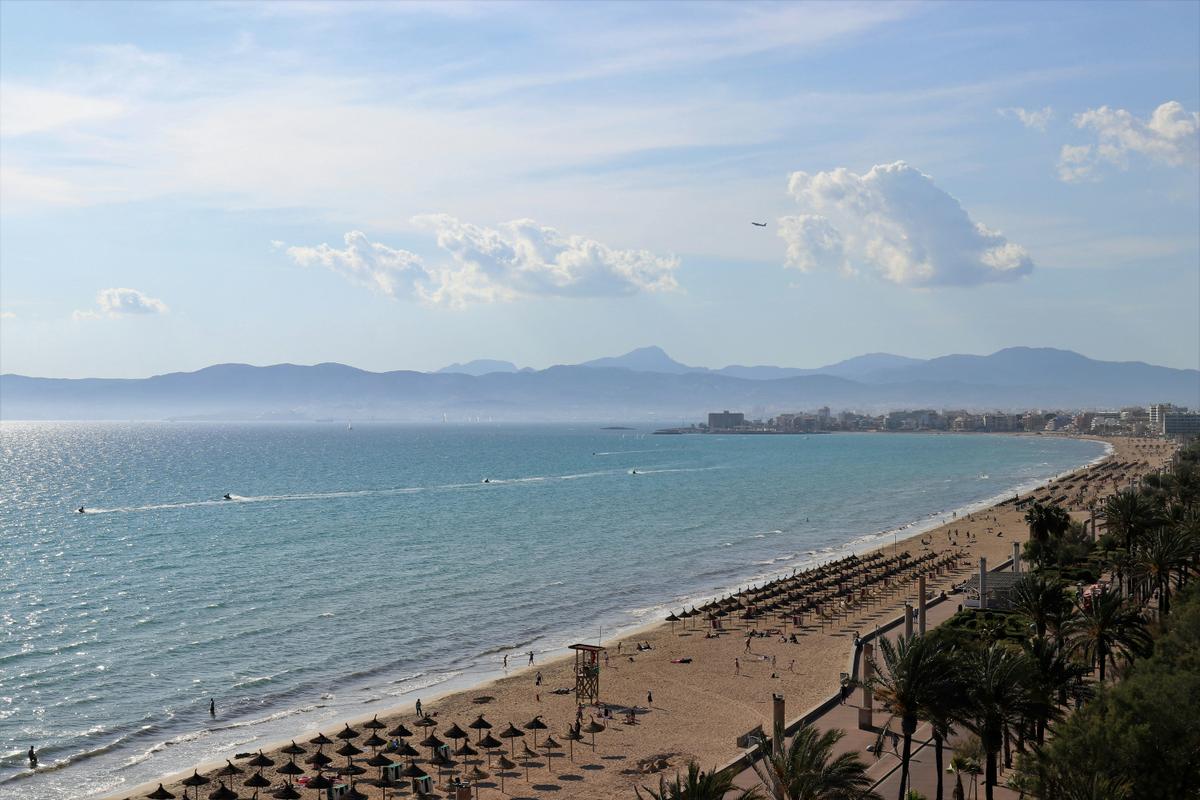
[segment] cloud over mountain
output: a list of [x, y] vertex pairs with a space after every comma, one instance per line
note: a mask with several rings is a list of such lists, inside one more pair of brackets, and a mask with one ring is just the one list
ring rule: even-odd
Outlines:
[[675, 256], [660, 256], [645, 250], [619, 250], [580, 235], [567, 235], [529, 219], [516, 220], [491, 228], [477, 226], [444, 214], [416, 216], [412, 222], [435, 233], [437, 245], [450, 257], [445, 263], [430, 264], [418, 254], [371, 241], [360, 231], [345, 234], [343, 250], [327, 245], [288, 247], [286, 253], [301, 266], [322, 266], [385, 295], [398, 298], [413, 297], [430, 304], [459, 307], [474, 303], [506, 301], [528, 296], [626, 296], [642, 292], [677, 289], [674, 273], [680, 262]]
[[107, 288], [99, 291], [97, 295], [97, 310], [75, 311], [73, 316], [76, 320], [108, 318], [113, 318], [130, 315], [166, 314], [169, 309], [163, 301], [146, 295], [140, 291], [130, 288]]
[[1153, 162], [1172, 166], [1195, 165], [1200, 161], [1200, 112], [1188, 112], [1178, 101], [1169, 101], [1158, 106], [1147, 120], [1141, 120], [1127, 110], [1104, 106], [1077, 114], [1073, 120], [1077, 128], [1095, 133], [1095, 144], [1063, 145], [1058, 166], [1060, 179], [1070, 182], [1093, 178], [1100, 167], [1107, 164], [1123, 169], [1128, 169], [1130, 154], [1138, 154]]
[[931, 177], [901, 161], [874, 167], [862, 176], [843, 168], [812, 174], [797, 171], [790, 176], [788, 191], [804, 213], [779, 219], [779, 234], [787, 244], [787, 264], [801, 270], [836, 269], [848, 274], [873, 273], [890, 282], [911, 287], [948, 286], [973, 286], [989, 282], [1013, 280], [1032, 271], [1034, 263], [1025, 249], [970, 218], [957, 199], [936, 186]]

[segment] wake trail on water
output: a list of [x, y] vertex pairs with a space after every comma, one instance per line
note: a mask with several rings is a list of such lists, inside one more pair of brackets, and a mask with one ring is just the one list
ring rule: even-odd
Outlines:
[[[494, 486], [547, 483], [616, 476], [627, 474], [626, 470], [613, 469], [555, 475], [542, 475], [507, 478], [488, 478], [482, 481], [467, 483], [452, 483], [424, 486], [314, 492], [256, 495], [244, 495], [230, 494], [230, 499], [218, 499], [186, 501], [105, 508], [85, 508], [81, 515], [88, 516], [112, 514], [124, 514], [222, 506], [236, 507], [241, 505], [259, 503], [304, 502], [411, 494], [425, 492], [449, 491], [470, 489], [474, 490]], [[638, 470], [637, 475], [659, 473], [705, 471], [716, 467], [698, 468], [656, 469]]]

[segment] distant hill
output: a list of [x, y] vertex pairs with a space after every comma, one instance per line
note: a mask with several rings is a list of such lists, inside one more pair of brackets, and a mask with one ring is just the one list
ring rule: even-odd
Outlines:
[[[1097, 408], [1163, 402], [1200, 407], [1200, 371], [1172, 369], [1138, 362], [1103, 362], [1058, 349], [1010, 348], [987, 356], [953, 355], [923, 361], [885, 354], [866, 355], [814, 370], [762, 367], [692, 368], [675, 361], [659, 348], [644, 348], [619, 357], [540, 370], [518, 370], [508, 362], [473, 362], [432, 373], [401, 371], [374, 373], [340, 364], [250, 366], [245, 364], [223, 364], [188, 373], [173, 373], [142, 379], [48, 379], [7, 374], [0, 377], [0, 416], [5, 419], [382, 419], [424, 421], [481, 417], [512, 421], [594, 420], [664, 423], [699, 420], [709, 411], [722, 408], [738, 409], [755, 418], [823, 406], [867, 412], [920, 407], [992, 410], [1040, 408]], [[760, 370], [758, 378], [728, 373], [733, 370]]]
[[497, 372], [517, 372], [521, 370], [513, 363], [507, 361], [488, 359], [477, 359], [464, 363], [455, 363], [437, 370], [438, 373], [456, 373], [477, 376]]

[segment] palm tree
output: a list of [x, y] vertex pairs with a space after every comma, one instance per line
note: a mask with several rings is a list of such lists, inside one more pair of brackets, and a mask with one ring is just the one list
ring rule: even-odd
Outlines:
[[1184, 570], [1193, 553], [1193, 547], [1187, 536], [1179, 527], [1159, 527], [1146, 536], [1135, 553], [1136, 562], [1142, 575], [1150, 580], [1159, 593], [1159, 610], [1162, 617], [1169, 616], [1171, 587], [1170, 578], [1172, 570]]
[[1099, 679], [1103, 683], [1106, 673], [1106, 664], [1110, 663], [1116, 668], [1118, 656], [1130, 661], [1148, 651], [1150, 638], [1138, 609], [1118, 593], [1108, 592], [1092, 598], [1090, 603], [1086, 605], [1077, 602], [1075, 615], [1067, 624], [1066, 634], [1073, 650], [1081, 653], [1090, 664], [1099, 666]]
[[953, 773], [956, 779], [953, 794], [953, 800], [967, 800], [961, 777], [965, 774], [973, 777], [978, 775], [980, 771], [978, 763], [972, 756], [956, 753], [952, 757], [947, 771]]
[[1046, 726], [1052, 721], [1060, 718], [1062, 714], [1061, 707], [1067, 703], [1068, 693], [1074, 690], [1079, 691], [1082, 680], [1089, 671], [1087, 667], [1072, 660], [1066, 647], [1060, 642], [1042, 637], [1036, 637], [1022, 643], [1022, 648], [1028, 659], [1030, 668], [1029, 697], [1028, 711], [1034, 722], [1034, 735], [1038, 745], [1043, 744]]
[[934, 702], [927, 702], [920, 707], [919, 716], [929, 722], [932, 730], [935, 754], [936, 784], [935, 800], [943, 800], [944, 795], [943, 778], [944, 748], [953, 732], [954, 726], [962, 712], [965, 704], [965, 694], [960, 675], [955, 674], [955, 685], [952, 689], [948, 685], [940, 698], [928, 698]]
[[1132, 551], [1134, 542], [1147, 530], [1155, 524], [1158, 511], [1148, 497], [1136, 490], [1131, 489], [1116, 493], [1108, 498], [1104, 511], [1108, 531], [1121, 537], [1124, 546], [1127, 551]]
[[985, 798], [992, 800], [997, 778], [997, 758], [1007, 733], [1018, 725], [1026, 713], [1029, 701], [1028, 690], [1030, 667], [1026, 656], [1003, 645], [994, 644], [971, 658], [964, 674], [968, 688], [968, 703], [963, 713], [963, 723], [978, 736], [985, 752]]
[[1026, 513], [1024, 518], [1029, 528], [1031, 539], [1043, 543], [1053, 536], [1059, 536], [1066, 530], [1070, 523], [1070, 518], [1067, 512], [1059, 506], [1054, 504], [1045, 504], [1035, 501]]
[[872, 780], [866, 775], [866, 766], [855, 753], [846, 753], [833, 757], [832, 753], [837, 743], [845, 734], [840, 730], [818, 731], [809, 724], [801, 726], [783, 752], [777, 755], [768, 752], [766, 743], [760, 744], [763, 756], [754, 762], [754, 767], [767, 793], [768, 800], [880, 800], [879, 796], [870, 790]]
[[1038, 638], [1045, 637], [1048, 628], [1058, 629], [1070, 606], [1064, 593], [1064, 584], [1059, 578], [1039, 573], [1025, 573], [1010, 591], [1009, 600], [1014, 611], [1028, 620], [1033, 627]]
[[895, 643], [884, 637], [879, 642], [882, 665], [871, 659], [871, 665], [875, 674], [869, 686], [893, 717], [899, 718], [903, 735], [903, 749], [901, 757], [900, 800], [907, 789], [911, 752], [911, 741], [923, 709], [941, 704], [949, 700], [947, 693], [956, 696], [960, 685], [955, 664], [950, 655], [950, 647], [942, 637], [915, 636], [900, 637]]
[[[734, 775], [727, 772], [717, 773], [713, 772], [707, 773], [701, 772], [696, 762], [689, 762], [686, 781], [682, 781], [677, 772], [673, 782], [668, 782], [663, 776], [659, 777], [659, 787], [657, 791], [644, 787], [650, 800], [707, 800], [722, 800], [731, 792], [737, 790], [733, 783]], [[735, 796], [741, 800], [760, 800], [761, 796], [756, 788], [743, 790]], [[639, 788], [635, 786], [635, 792], [640, 800], [642, 796]]]

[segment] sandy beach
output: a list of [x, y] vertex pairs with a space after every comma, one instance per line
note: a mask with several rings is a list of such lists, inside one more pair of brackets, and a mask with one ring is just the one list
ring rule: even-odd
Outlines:
[[[549, 728], [536, 734], [538, 745], [550, 734], [561, 744], [549, 769], [544, 753], [529, 762], [527, 781], [522, 746], [534, 747], [533, 730], [515, 742], [517, 767], [504, 777], [505, 794], [516, 797], [593, 798], [633, 797], [633, 786], [656, 785], [659, 772], [670, 776], [693, 760], [706, 770], [728, 761], [739, 752], [735, 739], [759, 725], [769, 728], [772, 692], [786, 696], [789, 720], [828, 696], [836, 687], [851, 650], [853, 633], [894, 617], [906, 601], [916, 600], [915, 572], [894, 578], [873, 600], [825, 622], [811, 616], [800, 629], [769, 615], [746, 621], [735, 612], [722, 619], [723, 635], [706, 638], [710, 624], [700, 615], [672, 625], [660, 622], [603, 644], [608, 648], [600, 663], [600, 698], [615, 709], [590, 748], [590, 735], [574, 743], [574, 761], [568, 758], [567, 728], [576, 722], [576, 707], [574, 690], [572, 656], [529, 665], [527, 655], [512, 652], [506, 676], [468, 690], [421, 698], [424, 711], [438, 723], [432, 731], [455, 747], [442, 733], [455, 723], [477, 738], [468, 725], [482, 713], [496, 735], [511, 722], [519, 728], [539, 716]], [[929, 592], [948, 591], [966, 577], [982, 555], [994, 564], [1011, 556], [1013, 543], [1025, 540], [1024, 510], [1007, 501], [894, 543], [889, 535], [876, 550], [886, 561], [907, 553], [911, 559], [954, 560], [955, 569], [927, 577]], [[1174, 445], [1160, 440], [1108, 439], [1113, 449], [1107, 460], [1060, 477], [1026, 496], [1059, 502], [1081, 518], [1102, 498], [1168, 461]], [[400, 721], [417, 734], [408, 741], [422, 753], [421, 765], [437, 779], [437, 768], [423, 763], [430, 750], [418, 744], [429, 732], [415, 726], [418, 717], [411, 705], [378, 713], [383, 735]], [[353, 760], [366, 769], [356, 782], [358, 790], [373, 799], [385, 797], [383, 788], [371, 784], [379, 771], [365, 764], [372, 750], [362, 744], [372, 732], [353, 719], [345, 721], [360, 734], [353, 742], [365, 752]], [[500, 797], [499, 780], [484, 755], [468, 756], [454, 770], [468, 772], [476, 761], [491, 777], [480, 782], [480, 797]], [[274, 771], [289, 759], [274, 746], [263, 750], [277, 765], [263, 771], [273, 786], [259, 795], [267, 798], [285, 779]], [[295, 757], [308, 776], [316, 773], [303, 761], [318, 749], [309, 743], [318, 731], [297, 729], [294, 740], [307, 751]], [[110, 800], [145, 796], [157, 787], [158, 781], [111, 794]], [[321, 749], [342, 767], [348, 759], [336, 754], [340, 727], [320, 731], [336, 742]], [[238, 796], [251, 797], [253, 791], [240, 786], [254, 770], [236, 757], [233, 762], [246, 772], [236, 777]], [[185, 796], [180, 781], [188, 772], [161, 779], [176, 796]], [[753, 628], [780, 632], [748, 640], [746, 634]], [[199, 790], [205, 798], [217, 785], [215, 778]], [[623, 714], [628, 707], [639, 709], [631, 724]], [[197, 765], [203, 775], [223, 764]], [[407, 795], [410, 791], [390, 788], [387, 797]], [[585, 726], [598, 709], [584, 708]], [[673, 579], [665, 564], [662, 580], [667, 585]], [[304, 797], [318, 797], [315, 790], [301, 790]]]

